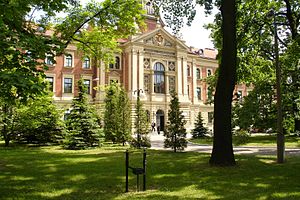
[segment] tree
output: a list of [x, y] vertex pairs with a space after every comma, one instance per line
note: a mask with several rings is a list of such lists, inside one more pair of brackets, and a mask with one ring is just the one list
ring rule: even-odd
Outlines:
[[117, 141], [123, 143], [123, 147], [125, 143], [126, 142], [131, 140], [131, 105], [124, 87], [121, 87], [120, 90], [118, 100], [119, 98], [118, 105], [118, 114], [120, 115], [119, 119], [120, 125], [120, 127], [117, 133]]
[[[99, 3], [94, 2], [87, 3], [85, 7], [81, 6], [76, 0], [54, 0], [46, 1], [38, 0], [33, 2], [28, 0], [18, 0], [0, 3], [3, 13], [0, 17], [0, 43], [1, 47], [0, 54], [0, 97], [3, 123], [1, 131], [7, 147], [13, 132], [8, 129], [13, 126], [8, 123], [13, 122], [13, 111], [18, 102], [24, 102], [37, 96], [45, 91], [46, 85], [43, 79], [45, 66], [44, 61], [46, 57], [51, 58], [53, 63], [55, 63], [54, 57], [63, 53], [68, 44], [75, 41], [78, 45], [78, 49], [83, 51], [85, 55], [94, 57], [98, 66], [101, 61], [107, 63], [113, 61], [113, 55], [117, 50], [118, 43], [117, 39], [126, 38], [137, 30], [137, 25], [142, 25], [142, 15], [143, 11], [140, 2], [136, 0], [123, 1], [119, 0], [109, 0]], [[57, 12], [65, 11], [67, 16], [60, 20], [53, 20]], [[43, 15], [35, 15], [35, 11], [41, 11]], [[54, 30], [54, 34], [48, 34]]]
[[40, 144], [53, 143], [57, 143], [62, 140], [62, 137], [64, 129], [64, 125], [61, 119], [58, 108], [53, 103], [53, 99], [51, 94], [48, 94], [29, 101], [26, 105], [20, 105], [20, 108], [17, 108], [16, 111], [15, 127], [16, 141], [21, 142], [33, 143]]
[[186, 134], [186, 130], [184, 126], [187, 123], [184, 119], [183, 113], [180, 109], [179, 101], [176, 92], [173, 91], [171, 94], [170, 111], [169, 109], [168, 116], [168, 121], [164, 133], [165, 138], [164, 143], [165, 148], [172, 148], [175, 152], [178, 150], [184, 150], [187, 146]]
[[113, 141], [111, 142], [116, 143], [116, 142], [125, 144], [125, 142], [130, 141], [131, 137], [131, 109], [129, 100], [125, 91], [123, 87], [120, 87], [120, 85], [114, 82], [107, 86], [106, 91], [106, 96], [104, 102], [105, 102], [104, 121], [104, 131], [106, 140]]
[[148, 118], [147, 114], [143, 107], [143, 104], [140, 99], [140, 93], [143, 90], [139, 89], [135, 92], [137, 92], [137, 101], [135, 107], [135, 131], [137, 135], [137, 139], [133, 141], [133, 145], [139, 147], [137, 148], [144, 147], [151, 147], [150, 140], [147, 136], [150, 130], [150, 122]]
[[78, 82], [78, 97], [74, 98], [72, 102], [71, 110], [66, 120], [66, 127], [67, 131], [65, 143], [65, 147], [69, 149], [80, 149], [88, 147], [97, 146], [100, 144], [100, 138], [102, 137], [100, 127], [100, 122], [95, 111], [91, 106], [88, 101], [87, 96], [87, 89], [81, 78]]
[[[72, 0], [62, 0], [48, 1], [38, 0], [33, 2], [28, 0], [18, 0], [14, 1], [3, 1], [0, 3], [2, 12], [0, 19], [0, 43], [1, 47], [0, 52], [0, 89], [1, 113], [3, 121], [2, 135], [4, 136], [6, 146], [8, 146], [11, 138], [13, 137], [12, 124], [14, 116], [14, 111], [17, 105], [35, 97], [45, 92], [46, 84], [43, 79], [44, 75], [43, 71], [44, 61], [46, 54], [53, 56], [54, 52], [61, 52], [60, 47], [62, 43], [54, 36], [47, 37], [43, 34], [50, 18], [54, 16], [55, 12], [61, 11], [74, 4]], [[32, 20], [31, 10], [38, 10], [44, 13], [40, 20], [34, 24]]]
[[203, 120], [201, 114], [201, 112], [198, 112], [197, 118], [195, 123], [195, 127], [192, 131], [192, 137], [194, 138], [198, 138], [205, 137], [207, 135], [208, 131], [206, 127], [204, 127]]
[[[235, 165], [232, 143], [231, 117], [231, 113], [233, 92], [237, 76], [237, 56], [236, 25], [236, 0], [214, 0], [215, 5], [219, 6], [221, 11], [221, 40], [220, 59], [219, 75], [218, 78], [215, 92], [214, 105], [214, 132], [213, 149], [209, 163], [215, 165], [230, 166]], [[176, 1], [167, 1], [155, 0], [156, 4], [164, 10], [167, 18], [167, 23], [181, 28], [183, 20], [182, 18], [188, 16], [188, 22], [192, 21], [195, 15], [195, 3], [194, 1], [183, 2], [178, 0]], [[209, 0], [200, 0], [196, 2], [197, 4], [204, 5], [208, 13], [212, 8], [213, 1]], [[176, 27], [175, 31], [179, 29]]]

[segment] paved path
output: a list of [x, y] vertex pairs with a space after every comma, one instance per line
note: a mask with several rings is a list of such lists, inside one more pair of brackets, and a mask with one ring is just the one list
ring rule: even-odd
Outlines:
[[[237, 154], [255, 154], [272, 155], [276, 155], [277, 150], [273, 147], [234, 147], [234, 153]], [[150, 135], [151, 145], [151, 149], [162, 150], [168, 150], [163, 147], [163, 143], [164, 137], [162, 134], [158, 135], [157, 133], [151, 133]], [[211, 153], [212, 149], [212, 145], [202, 145], [191, 143], [189, 141], [187, 148], [183, 151], [200, 152], [207, 153]], [[300, 148], [290, 149], [292, 148], [286, 148], [285, 151], [287, 155], [300, 155]], [[189, 138], [190, 136], [191, 135], [186, 136]]]

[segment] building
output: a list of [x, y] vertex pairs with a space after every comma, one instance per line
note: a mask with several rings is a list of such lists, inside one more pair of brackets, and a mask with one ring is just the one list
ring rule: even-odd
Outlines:
[[[207, 85], [203, 79], [214, 74], [218, 66], [218, 62], [216, 59], [217, 52], [212, 49], [196, 49], [188, 46], [181, 40], [175, 37], [165, 30], [161, 21], [153, 15], [153, 11], [150, 6], [146, 4], [145, 7], [147, 11], [146, 20], [147, 29], [125, 40], [120, 40], [121, 53], [115, 55], [115, 64], [109, 65], [109, 72], [103, 65], [99, 68], [95, 67], [91, 59], [87, 57], [83, 58], [77, 50], [75, 45], [69, 45], [64, 56], [57, 57], [55, 66], [46, 58], [46, 64], [50, 66], [46, 73], [47, 78], [51, 84], [54, 94], [55, 102], [66, 108], [70, 106], [72, 98], [77, 95], [75, 84], [82, 77], [88, 88], [91, 101], [96, 105], [103, 106], [104, 94], [101, 90], [96, 91], [93, 88], [105, 85], [113, 81], [124, 85], [133, 106], [137, 98], [137, 91], [140, 90], [140, 97], [148, 113], [149, 119], [157, 124], [163, 130], [167, 120], [170, 98], [170, 91], [174, 90], [177, 92], [183, 113], [187, 122], [186, 126], [187, 130], [192, 129], [198, 112], [201, 112], [207, 126], [211, 128], [213, 120], [213, 106], [205, 104], [208, 94]], [[246, 87], [239, 86], [238, 93], [243, 97], [246, 93]]]

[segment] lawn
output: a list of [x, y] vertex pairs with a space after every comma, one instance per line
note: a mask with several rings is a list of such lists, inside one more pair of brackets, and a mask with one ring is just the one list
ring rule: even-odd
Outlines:
[[[148, 169], [147, 178], [147, 192], [135, 192], [135, 177], [131, 174], [130, 181], [130, 193], [124, 193], [125, 185], [124, 147], [104, 147], [97, 149], [74, 151], [63, 150], [58, 147], [16, 147], [8, 148], [0, 147], [0, 199], [24, 199], [28, 200], [47, 199], [56, 200], [61, 199], [65, 200], [72, 199], [101, 199], [105, 200], [112, 199], [167, 199], [171, 200], [178, 199], [226, 199], [230, 200], [257, 199], [261, 200], [268, 199], [300, 199], [300, 156], [287, 157], [288, 162], [284, 164], [276, 164], [274, 156], [253, 156], [237, 155], [236, 159], [239, 164], [235, 167], [216, 168], [208, 165], [209, 154], [189, 153], [175, 153], [167, 151], [161, 151], [149, 150], [147, 160]], [[141, 166], [142, 153], [135, 151], [130, 154], [130, 161], [132, 166]]]
[[[269, 147], [276, 147], [276, 135], [258, 135], [252, 134], [250, 138], [248, 143], [239, 146], [250, 146]], [[285, 139], [285, 146], [288, 148], [300, 148], [300, 137], [292, 136], [286, 136]], [[204, 137], [206, 138], [192, 139], [190, 140], [191, 142], [199, 144], [207, 144], [211, 145], [213, 141], [214, 140], [210, 137]], [[236, 136], [233, 136], [233, 144], [235, 140], [236, 138]]]

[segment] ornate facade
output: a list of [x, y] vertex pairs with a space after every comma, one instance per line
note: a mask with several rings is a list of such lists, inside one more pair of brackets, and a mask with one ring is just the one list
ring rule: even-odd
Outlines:
[[[73, 97], [77, 95], [75, 83], [82, 77], [87, 87], [88, 85], [91, 102], [97, 105], [103, 105], [104, 93], [100, 90], [95, 90], [94, 88], [108, 84], [112, 81], [118, 82], [124, 86], [132, 103], [133, 110], [137, 97], [137, 90], [140, 90], [140, 96], [149, 116], [149, 120], [154, 122], [163, 130], [167, 120], [170, 98], [170, 91], [174, 90], [177, 92], [183, 113], [187, 122], [186, 126], [187, 130], [192, 129], [198, 112], [201, 112], [205, 122], [208, 127], [212, 128], [213, 112], [213, 106], [205, 104], [207, 97], [207, 86], [203, 79], [215, 73], [218, 66], [216, 58], [216, 51], [211, 49], [204, 49], [196, 50], [188, 46], [181, 40], [175, 37], [166, 31], [158, 20], [152, 14], [153, 10], [146, 7], [148, 11], [146, 22], [147, 26], [146, 30], [125, 40], [120, 41], [121, 53], [115, 56], [116, 62], [109, 66], [109, 72], [103, 65], [99, 68], [95, 67], [91, 59], [87, 57], [83, 59], [74, 45], [69, 45], [64, 56], [57, 57], [55, 66], [46, 60], [45, 62], [49, 65], [49, 69], [46, 73], [48, 79], [52, 86], [55, 102], [62, 105], [67, 109], [70, 104]], [[246, 87], [242, 86], [237, 86], [237, 92], [243, 97], [246, 93]]]

